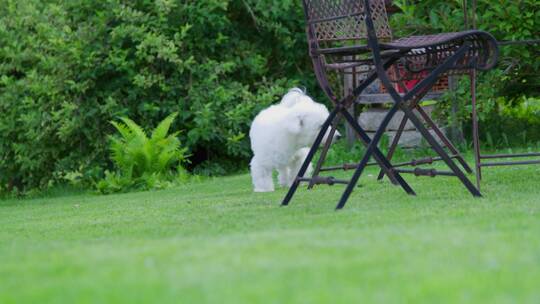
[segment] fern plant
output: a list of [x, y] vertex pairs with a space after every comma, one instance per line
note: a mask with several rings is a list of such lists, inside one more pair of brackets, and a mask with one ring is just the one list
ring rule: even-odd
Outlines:
[[111, 157], [117, 169], [116, 173], [106, 172], [106, 177], [96, 185], [99, 192], [106, 193], [122, 191], [134, 188], [141, 189], [147, 189], [164, 188], [170, 185], [176, 180], [184, 180], [187, 174], [182, 165], [185, 161], [187, 148], [182, 148], [177, 136], [178, 132], [169, 134], [170, 127], [178, 113], [173, 113], [160, 122], [152, 132], [150, 137], [137, 123], [127, 117], [121, 118], [119, 122], [111, 122], [118, 132], [120, 136], [110, 136], [111, 144]]

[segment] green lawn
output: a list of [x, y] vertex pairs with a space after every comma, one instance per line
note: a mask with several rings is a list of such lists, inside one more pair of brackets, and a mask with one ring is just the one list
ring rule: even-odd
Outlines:
[[485, 174], [482, 199], [473, 199], [453, 177], [424, 178], [406, 177], [419, 196], [412, 198], [387, 182], [380, 183], [375, 180], [373, 168], [362, 180], [362, 186], [356, 189], [344, 211], [335, 212], [334, 208], [343, 186], [322, 186], [312, 191], [301, 188], [289, 207], [278, 207], [285, 190], [267, 194], [252, 194], [249, 175], [213, 179], [199, 183], [164, 191], [102, 196], [84, 194], [35, 199], [0, 201], [0, 303], [302, 303], [540, 303], [540, 167], [490, 168]]

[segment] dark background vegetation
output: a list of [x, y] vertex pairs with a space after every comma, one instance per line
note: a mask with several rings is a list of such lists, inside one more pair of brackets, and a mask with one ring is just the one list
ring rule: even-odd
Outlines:
[[[189, 169], [198, 174], [224, 174], [246, 167], [250, 154], [247, 132], [251, 120], [256, 112], [274, 102], [292, 85], [306, 86], [314, 97], [322, 97], [316, 86], [307, 52], [300, 0], [199, 0], [195, 1], [153, 0], [86, 0], [0, 0], [0, 190], [43, 188], [76, 176], [89, 185], [98, 181], [111, 166], [108, 136], [115, 131], [110, 122], [126, 116], [149, 130], [172, 112], [179, 112], [172, 129], [180, 130], [179, 139], [190, 155]], [[540, 120], [539, 92], [538, 69], [540, 64], [537, 46], [513, 46], [504, 48], [498, 69], [481, 77], [479, 93], [484, 127], [493, 139], [512, 128], [522, 129]], [[536, 0], [480, 0], [478, 12], [478, 27], [492, 32], [499, 40], [534, 39], [540, 26], [540, 3]], [[401, 1], [395, 1], [402, 11], [391, 18], [397, 35], [463, 30], [463, 16], [460, 1]], [[459, 99], [463, 103], [460, 119], [468, 120], [469, 109], [464, 97]], [[526, 135], [526, 141], [540, 139], [537, 128]], [[454, 95], [462, 97], [466, 94], [464, 81]]]

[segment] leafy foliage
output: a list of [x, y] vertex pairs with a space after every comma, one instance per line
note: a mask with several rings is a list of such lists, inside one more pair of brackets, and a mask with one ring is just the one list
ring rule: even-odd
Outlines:
[[104, 169], [113, 168], [107, 156], [108, 148], [107, 135], [114, 131], [109, 121], [128, 116], [144, 127], [154, 125], [172, 112], [179, 112], [173, 128], [186, 131], [179, 135], [191, 155], [191, 170], [203, 165], [207, 173], [228, 170], [231, 164], [244, 167], [250, 152], [247, 132], [251, 119], [257, 111], [275, 101], [291, 86], [299, 84], [314, 87], [305, 50], [300, 4], [291, 0], [256, 1], [250, 0], [159, 1], [81, 0], [66, 1], [4, 0], [0, 6], [0, 139], [0, 188], [27, 190], [34, 187], [45, 187], [78, 175], [89, 185], [102, 178]]
[[172, 124], [178, 113], [173, 113], [164, 119], [153, 131], [150, 138], [140, 126], [128, 118], [121, 118], [122, 123], [112, 122], [120, 137], [110, 136], [112, 158], [116, 167], [118, 168], [118, 172], [111, 173], [107, 171], [105, 178], [97, 184], [98, 191], [105, 193], [120, 191], [132, 188], [140, 188], [145, 189], [162, 188], [167, 186], [178, 176], [171, 169], [176, 168], [181, 180], [187, 176], [181, 164], [185, 162], [186, 148], [180, 148], [180, 142], [177, 137], [178, 133], [168, 134]]
[[[540, 59], [537, 45], [510, 44], [501, 46], [498, 68], [490, 72], [478, 74], [477, 92], [479, 113], [479, 118], [482, 123], [481, 134], [483, 141], [493, 146], [513, 144], [529, 144], [539, 140], [537, 117], [535, 113], [529, 111], [517, 113], [508, 109], [513, 108], [518, 109], [527, 108], [525, 101], [531, 99], [524, 96], [539, 96], [540, 80], [538, 72], [540, 68]], [[539, 39], [538, 32], [540, 25], [540, 2], [535, 0], [506, 1], [502, 0], [478, 0], [476, 15], [477, 28], [491, 32], [499, 41], [507, 41]], [[465, 30], [462, 0], [445, 1], [431, 0], [418, 1], [410, 0], [396, 0], [395, 3], [401, 8], [402, 13], [396, 14], [392, 20], [399, 35], [403, 35], [458, 31]], [[464, 77], [459, 82], [456, 90], [448, 93], [445, 100], [459, 103], [457, 119], [465, 126], [465, 134], [472, 134], [468, 128], [471, 117], [470, 84], [468, 77]], [[450, 120], [450, 102], [438, 104], [439, 117]], [[469, 28], [471, 25], [471, 11], [469, 6]], [[514, 138], [513, 142], [503, 138]], [[520, 136], [509, 136], [512, 133]]]
[[[174, 111], [179, 113], [172, 127], [177, 130], [186, 130], [178, 135], [191, 156], [190, 170], [207, 174], [224, 173], [246, 165], [250, 154], [247, 133], [251, 119], [260, 109], [269, 105], [293, 85], [302, 85], [319, 98], [307, 53], [301, 3], [296, 0], [202, 0], [198, 1], [144, 0], [70, 0], [2, 0], [0, 7], [0, 144], [0, 191], [16, 189], [24, 191], [76, 178], [87, 184], [92, 184], [104, 177], [104, 171], [113, 167], [108, 157], [108, 137], [115, 129], [109, 122], [122, 117], [130, 117], [144, 127], [153, 126]], [[479, 25], [495, 34], [498, 39], [533, 38], [539, 25], [538, 0], [504, 1], [480, 0]], [[421, 1], [395, 0], [404, 11], [393, 17], [398, 34], [455, 30], [463, 24], [458, 1], [425, 0]], [[516, 46], [503, 49], [503, 72], [493, 96], [537, 91], [538, 84], [533, 77], [540, 61], [533, 47]]]
[[[500, 41], [509, 41], [539, 39], [538, 30], [540, 26], [540, 2], [533, 0], [508, 1], [502, 0], [478, 0], [478, 6], [476, 10], [476, 28], [490, 32]], [[394, 0], [395, 4], [403, 11], [393, 17], [394, 28], [398, 30], [398, 35], [406, 35], [418, 33], [433, 33], [459, 31], [470, 28], [472, 24], [472, 6], [468, 8], [468, 26], [464, 22], [463, 0], [446, 1], [434, 0], [417, 1], [413, 0]], [[540, 68], [540, 62], [536, 45], [507, 45], [500, 48], [499, 68], [504, 71], [508, 78], [500, 78], [499, 91], [505, 95], [518, 95], [524, 92], [537, 94], [540, 83], [537, 75]], [[469, 6], [472, 1], [468, 1]]]

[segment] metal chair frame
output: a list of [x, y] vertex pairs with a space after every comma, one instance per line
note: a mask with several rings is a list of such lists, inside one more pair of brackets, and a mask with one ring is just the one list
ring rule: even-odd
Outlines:
[[[417, 36], [391, 41], [384, 0], [303, 0], [304, 9], [307, 23], [310, 55], [313, 61], [315, 74], [320, 86], [332, 102], [334, 107], [321, 129], [294, 181], [281, 204], [288, 205], [301, 182], [309, 182], [309, 189], [317, 184], [346, 184], [346, 187], [335, 209], [343, 208], [371, 158], [374, 156], [375, 162], [394, 184], [399, 185], [408, 194], [415, 195], [414, 191], [402, 177], [400, 173], [411, 173], [430, 176], [439, 175], [456, 176], [473, 196], [480, 197], [481, 193], [465, 175], [453, 160], [455, 156], [450, 156], [430, 133], [420, 118], [413, 113], [414, 105], [426, 95], [440, 76], [454, 71], [487, 70], [495, 65], [498, 53], [496, 41], [490, 34], [482, 31], [471, 31], [424, 36]], [[389, 123], [398, 110], [402, 111], [451, 171], [438, 174], [434, 169], [419, 169], [409, 172], [392, 165], [387, 157], [379, 150], [378, 145]], [[354, 171], [350, 181], [338, 180], [332, 177], [320, 177], [319, 172], [330, 170], [321, 167], [331, 143], [331, 135], [325, 144], [313, 176], [309, 178], [304, 177], [308, 167], [328, 130], [333, 134], [340, 119], [345, 119], [367, 148], [360, 162], [351, 166]], [[380, 80], [394, 102], [374, 135], [371, 139], [347, 110], [360, 94], [376, 79]], [[328, 71], [337, 71], [343, 73], [345, 69], [363, 65], [371, 66], [362, 82], [348, 94], [341, 98], [337, 97], [327, 76]], [[393, 86], [389, 70], [398, 63], [404, 64], [411, 77], [427, 72], [428, 76], [421, 79], [414, 87], [401, 96]], [[340, 42], [355, 43], [366, 39], [368, 44], [342, 45], [323, 48], [320, 45]], [[344, 60], [348, 56], [353, 56], [352, 60]]]
[[[474, 159], [476, 183], [478, 190], [481, 186], [482, 174], [482, 167], [489, 167], [538, 164], [540, 164], [540, 160], [502, 161], [492, 161], [497, 159], [537, 157], [540, 156], [540, 152], [506, 154], [486, 155], [481, 153], [479, 134], [479, 126], [476, 92], [476, 82], [477, 76], [476, 70], [472, 70], [467, 73], [470, 79], [470, 87], [472, 111], [472, 132]], [[445, 136], [442, 132], [423, 110], [418, 105], [417, 110], [435, 132], [444, 144], [454, 155], [457, 160], [468, 173], [474, 173], [459, 152]], [[476, 29], [476, 18], [477, 0], [472, 0], [472, 6], [469, 11], [468, 0], [462, 0], [465, 28], [469, 28]], [[404, 128], [408, 117], [404, 117], [389, 148], [388, 159], [391, 160], [393, 154], [396, 149]], [[426, 158], [419, 160], [413, 160], [401, 165], [409, 165], [414, 167], [424, 164], [430, 164], [441, 159], [439, 158]], [[498, 42], [499, 46], [503, 45], [520, 44], [539, 44], [540, 40], [536, 39], [535, 40], [511, 41]], [[381, 180], [384, 176], [384, 172], [381, 171], [377, 179]], [[483, 160], [493, 160], [489, 162], [483, 162]]]
[[[482, 177], [482, 168], [487, 167], [508, 166], [523, 165], [540, 164], [540, 160], [505, 161], [492, 161], [497, 159], [516, 158], [540, 157], [540, 152], [505, 154], [485, 155], [481, 153], [479, 133], [479, 126], [478, 111], [476, 93], [477, 78], [476, 71], [472, 71], [469, 75], [470, 79], [471, 100], [472, 108], [472, 131], [473, 145], [475, 164], [475, 169], [476, 185], [480, 190]], [[469, 16], [468, 5], [468, 0], [463, 0], [463, 5], [465, 26], [469, 28], [469, 24], [473, 29], [477, 28], [476, 19], [477, 0], [472, 0], [471, 16]], [[539, 44], [540, 40], [536, 39], [531, 40], [513, 41], [505, 41], [499, 42], [500, 46], [516, 44]], [[483, 162], [483, 160], [492, 160], [489, 162]]]

